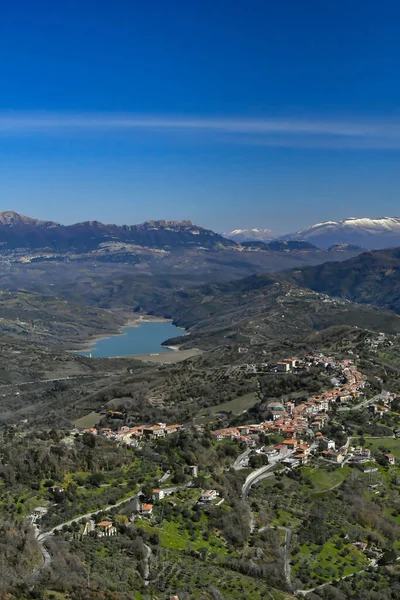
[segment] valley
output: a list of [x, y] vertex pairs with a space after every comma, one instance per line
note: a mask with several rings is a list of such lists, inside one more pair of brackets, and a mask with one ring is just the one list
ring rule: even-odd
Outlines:
[[356, 2], [92, 2], [2, 2], [0, 22], [0, 404], [0, 600], [400, 600], [400, 155], [399, 2]]
[[[15, 600], [28, 600], [33, 590], [43, 598], [98, 600], [106, 588], [117, 600], [178, 597], [206, 600], [247, 597], [273, 600], [341, 598], [386, 599], [384, 589], [397, 589], [399, 467], [400, 323], [397, 284], [399, 269], [398, 249], [340, 255], [340, 260], [324, 262], [327, 252], [299, 243], [288, 248], [286, 244], [228, 246], [194, 249], [187, 241], [194, 224], [152, 225], [125, 232], [135, 236], [135, 249], [123, 254], [93, 250], [81, 246], [85, 237], [51, 224], [39, 224], [41, 236], [54, 228], [74, 249], [33, 260], [31, 250], [5, 251], [0, 260], [0, 333], [0, 529], [9, 546], [0, 555], [8, 574], [0, 583]], [[116, 231], [99, 224], [85, 224], [82, 230], [100, 230], [102, 240]], [[166, 237], [180, 248], [165, 250]], [[25, 545], [21, 561], [17, 548]]]

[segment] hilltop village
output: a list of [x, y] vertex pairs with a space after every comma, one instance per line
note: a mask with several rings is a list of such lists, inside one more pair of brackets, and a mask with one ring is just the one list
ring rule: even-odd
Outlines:
[[[291, 458], [285, 462], [292, 467], [308, 463], [310, 451], [318, 449], [324, 459], [341, 464], [346, 460], [361, 460], [369, 458], [368, 452], [358, 448], [350, 458], [350, 444], [337, 448], [334, 441], [325, 437], [321, 431], [331, 419], [331, 414], [364, 407], [376, 416], [382, 415], [389, 411], [390, 403], [396, 396], [387, 392], [373, 398], [368, 398], [369, 384], [365, 375], [359, 371], [353, 358], [340, 360], [321, 354], [307, 355], [303, 358], [290, 357], [278, 362], [270, 370], [284, 374], [295, 374], [309, 371], [313, 367], [319, 367], [329, 372], [334, 387], [316, 395], [312, 395], [305, 401], [297, 403], [278, 399], [268, 403], [267, 408], [270, 418], [263, 422], [209, 430], [211, 437], [218, 442], [225, 440], [233, 440], [241, 445], [267, 457], [285, 457], [290, 450]], [[175, 434], [180, 430], [188, 429], [188, 425], [157, 423], [148, 425], [143, 424], [130, 427], [124, 425], [115, 429], [110, 427], [86, 428], [83, 433], [97, 435], [134, 447]], [[281, 436], [280, 443], [270, 446], [259, 443], [269, 435]], [[106, 415], [113, 419], [123, 419], [123, 413], [111, 410]], [[197, 432], [204, 433], [204, 427], [196, 425]], [[247, 466], [248, 456], [243, 461], [242, 466]], [[247, 370], [255, 367], [251, 365], [244, 365]]]
[[[297, 393], [278, 396], [267, 395], [260, 384], [253, 411], [206, 413], [207, 418], [176, 422], [134, 422], [137, 418], [127, 410], [104, 407], [97, 425], [93, 427], [76, 427], [69, 432], [55, 432], [61, 446], [82, 456], [83, 462], [73, 474], [60, 471], [57, 476], [42, 480], [33, 505], [24, 515], [35, 528], [39, 540], [60, 537], [78, 549], [92, 545], [93, 552], [103, 552], [107, 544], [123, 544], [133, 530], [144, 539], [144, 585], [151, 585], [158, 577], [154, 561], [158, 542], [167, 552], [171, 543], [181, 549], [190, 548], [195, 556], [213, 556], [214, 547], [222, 556], [248, 544], [247, 540], [258, 540], [265, 529], [296, 530], [296, 537], [285, 560], [286, 589], [293, 589], [300, 581], [325, 584], [331, 580], [328, 571], [321, 576], [324, 559], [318, 555], [318, 544], [310, 544], [316, 567], [311, 573], [302, 572], [301, 554], [297, 550], [304, 534], [299, 524], [307, 513], [305, 502], [321, 489], [335, 489], [347, 479], [355, 481], [362, 477], [369, 497], [378, 502], [386, 498], [387, 477], [394, 481], [400, 457], [397, 446], [399, 432], [397, 394], [384, 390], [382, 380], [371, 372], [365, 373], [359, 355], [342, 352], [340, 356], [317, 353], [288, 357], [273, 364], [241, 365], [240, 370], [250, 374], [255, 371], [266, 373], [268, 381], [281, 382], [290, 381]], [[361, 530], [340, 525], [346, 550], [354, 562], [351, 572], [361, 571], [366, 565], [374, 568], [391, 546], [380, 536], [366, 537]], [[300, 381], [307, 375], [317, 392], [310, 392]], [[255, 547], [252, 561], [263, 565], [260, 552]], [[376, 426], [381, 437], [362, 436]], [[89, 465], [100, 456], [105, 457], [94, 471]], [[288, 574], [289, 558], [293, 566], [295, 584]], [[24, 441], [24, 431], [18, 431], [16, 437]], [[177, 581], [172, 581], [170, 589], [178, 589]], [[280, 548], [282, 541], [275, 540], [274, 548]], [[268, 481], [274, 488], [269, 497]], [[115, 453], [121, 457], [117, 460], [109, 457]], [[263, 419], [255, 420], [253, 415], [262, 415]]]

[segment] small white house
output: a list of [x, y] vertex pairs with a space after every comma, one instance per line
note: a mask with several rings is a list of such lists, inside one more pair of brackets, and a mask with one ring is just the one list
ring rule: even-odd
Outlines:
[[322, 446], [327, 450], [335, 450], [335, 442], [332, 440], [324, 437], [321, 441]]
[[153, 505], [151, 504], [143, 504], [141, 508], [141, 514], [147, 516], [151, 516], [153, 511]]
[[200, 499], [200, 502], [207, 503], [211, 502], [217, 498], [218, 496], [218, 492], [215, 490], [208, 490], [204, 491]]
[[159, 489], [153, 489], [152, 493], [153, 497], [153, 499], [157, 500], [161, 500], [165, 497], [165, 493], [163, 490]]

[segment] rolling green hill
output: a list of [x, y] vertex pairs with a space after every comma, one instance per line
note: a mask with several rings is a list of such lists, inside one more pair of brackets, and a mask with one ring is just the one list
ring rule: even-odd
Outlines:
[[325, 263], [321, 265], [272, 274], [261, 274], [226, 283], [205, 285], [195, 289], [181, 290], [157, 299], [146, 306], [152, 312], [173, 318], [176, 323], [190, 329], [192, 337], [180, 340], [186, 344], [224, 343], [228, 340], [253, 342], [261, 337], [268, 338], [279, 336], [288, 337], [297, 337], [310, 331], [336, 325], [349, 325], [395, 333], [400, 332], [400, 319], [394, 312], [400, 313], [400, 248], [381, 251], [363, 253], [358, 257], [343, 262]]
[[400, 313], [400, 248], [393, 248], [389, 249], [363, 253], [356, 257], [342, 262], [325, 263], [317, 266], [308, 267], [293, 271], [284, 277], [295, 282], [302, 286], [337, 297], [346, 298], [356, 302], [372, 304]]

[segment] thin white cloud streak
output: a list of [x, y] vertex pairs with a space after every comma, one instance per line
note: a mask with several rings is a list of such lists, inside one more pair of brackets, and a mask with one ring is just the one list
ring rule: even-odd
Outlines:
[[322, 137], [324, 136], [309, 137], [299, 136], [295, 138], [282, 136], [281, 138], [266, 139], [250, 137], [244, 137], [240, 140], [240, 144], [255, 147], [295, 148], [303, 149], [350, 150], [400, 150], [400, 136], [386, 139], [362, 137]]
[[0, 135], [40, 134], [98, 132], [110, 133], [114, 131], [134, 132], [167, 133], [217, 134], [226, 136], [223, 140], [240, 144], [290, 147], [357, 148], [395, 149], [400, 147], [400, 121], [341, 121], [333, 118], [320, 120], [316, 119], [294, 119], [270, 118], [260, 119], [152, 116], [145, 116], [118, 114], [17, 113], [0, 113]]

